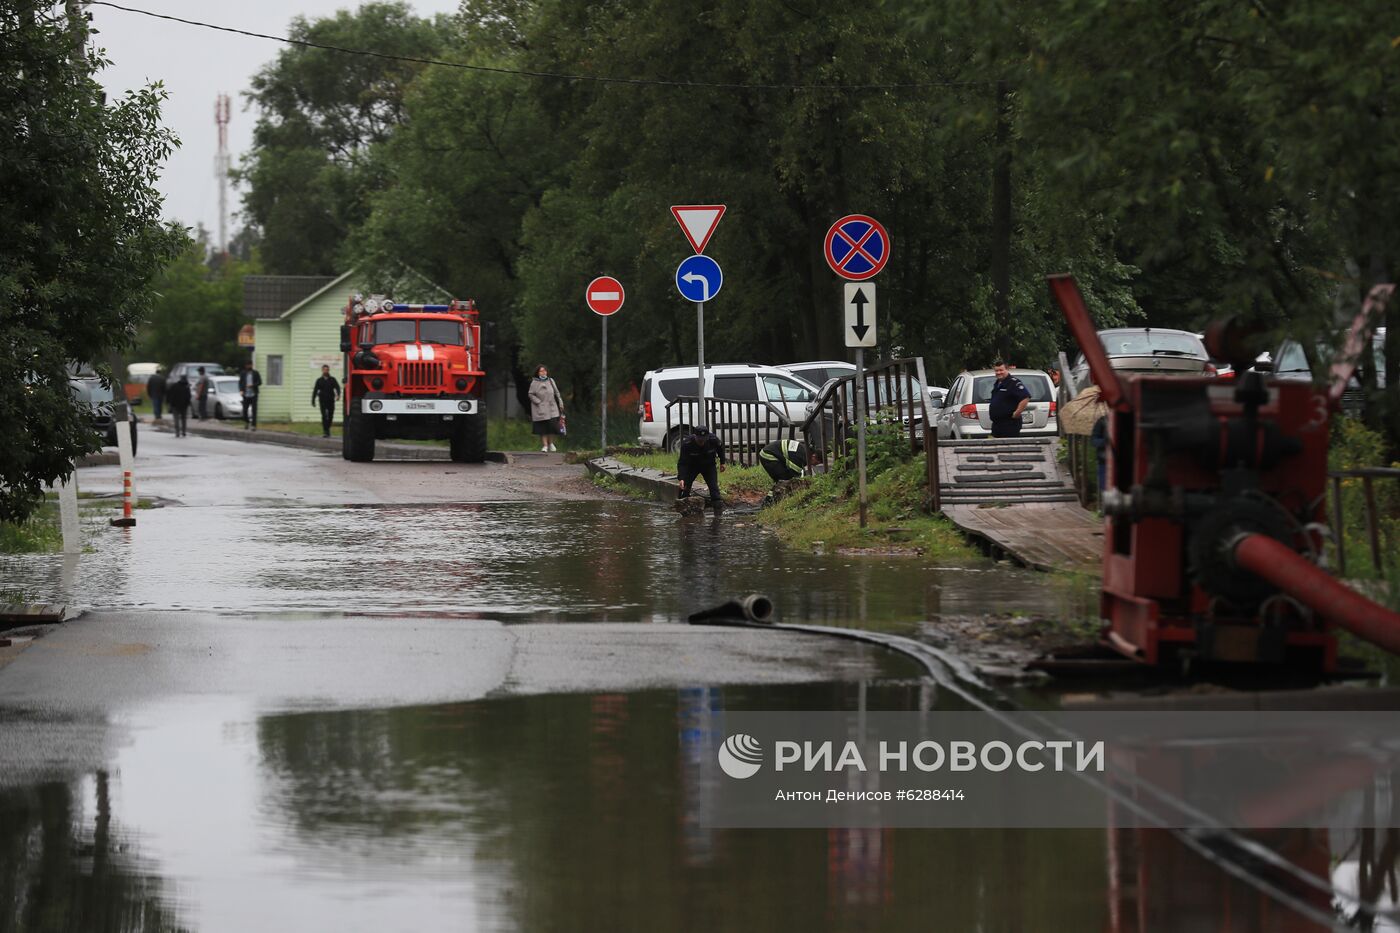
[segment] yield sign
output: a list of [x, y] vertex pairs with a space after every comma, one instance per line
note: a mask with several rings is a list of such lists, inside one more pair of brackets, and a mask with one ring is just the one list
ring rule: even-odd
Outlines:
[[702, 254], [719, 221], [726, 209], [726, 205], [676, 205], [669, 208], [696, 254]]
[[586, 301], [590, 310], [600, 315], [607, 316], [619, 310], [625, 299], [625, 291], [619, 280], [609, 276], [600, 276], [591, 282], [585, 291]]

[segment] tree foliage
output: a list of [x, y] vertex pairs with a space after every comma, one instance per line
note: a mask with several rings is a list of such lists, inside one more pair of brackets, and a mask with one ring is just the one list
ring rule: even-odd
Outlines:
[[[1243, 313], [1278, 333], [1325, 336], [1371, 282], [1393, 276], [1400, 250], [1393, 191], [1400, 164], [1395, 112], [1399, 27], [1384, 1], [1169, 0], [1155, 4], [1006, 0], [895, 1], [861, 7], [726, 0], [472, 0], [455, 20], [415, 21], [400, 9], [374, 47], [401, 47], [405, 37], [459, 63], [532, 72], [535, 77], [408, 66], [387, 78], [392, 102], [349, 147], [339, 142], [324, 99], [285, 94], [303, 50], [283, 54], [255, 94], [267, 128], [254, 166], [305, 165], [282, 180], [250, 173], [249, 205], [280, 200], [324, 219], [295, 225], [295, 236], [363, 271], [411, 266], [458, 294], [475, 296], [525, 360], [545, 359], [582, 404], [597, 381], [597, 321], [583, 309], [581, 291], [594, 274], [615, 274], [627, 284], [629, 299], [611, 332], [616, 390], [650, 368], [694, 358], [694, 314], [672, 287], [674, 265], [688, 252], [667, 209], [670, 204], [724, 202], [730, 209], [708, 251], [726, 269], [726, 289], [707, 309], [707, 359], [767, 362], [840, 356], [839, 282], [821, 260], [822, 235], [834, 219], [853, 210], [878, 216], [892, 232], [894, 258], [879, 278], [882, 352], [924, 355], [936, 379], [1005, 351], [1021, 364], [1042, 365], [1070, 341], [1043, 284], [1047, 272], [1075, 272], [1100, 325], [1133, 322], [1198, 329], [1219, 313]], [[342, 70], [349, 88], [360, 87], [365, 62], [317, 55], [316, 75]], [[285, 217], [254, 211], [270, 244], [292, 234]], [[345, 44], [355, 40], [345, 14], [297, 28], [339, 30]], [[992, 268], [1007, 256], [1009, 309], [1002, 312]], [[1400, 361], [1400, 331], [1391, 326], [1392, 372]], [[1400, 406], [1388, 407], [1393, 441], [1400, 438]], [[345, 199], [329, 207], [323, 191], [340, 185]], [[997, 165], [1009, 165], [1008, 185], [993, 185]]]
[[0, 227], [0, 424], [5, 425], [6, 443], [0, 446], [0, 520], [23, 520], [41, 500], [44, 484], [69, 475], [75, 458], [97, 447], [87, 406], [77, 404], [68, 386], [69, 364], [91, 366], [107, 375], [104, 364], [111, 352], [129, 345], [150, 304], [150, 282], [186, 241], [182, 231], [159, 221], [161, 202], [155, 187], [157, 169], [177, 142], [158, 122], [163, 92], [157, 84], [107, 104], [92, 75], [105, 62], [97, 53], [79, 54], [65, 22], [47, 3], [17, 0], [0, 9], [0, 29], [6, 53], [0, 67], [0, 127], [9, 143], [0, 152], [0, 201], [6, 205], [8, 222]]
[[202, 230], [181, 255], [167, 266], [154, 283], [155, 294], [150, 313], [139, 333], [139, 358], [170, 366], [182, 360], [220, 361], [233, 372], [247, 353], [237, 346], [237, 333], [246, 322], [243, 313], [243, 276], [257, 273], [258, 265], [228, 256], [211, 255], [206, 236]]

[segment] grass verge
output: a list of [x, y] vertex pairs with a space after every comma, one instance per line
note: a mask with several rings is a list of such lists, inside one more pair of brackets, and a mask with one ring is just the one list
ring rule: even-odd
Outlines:
[[[772, 487], [772, 481], [760, 466], [744, 467], [732, 465], [719, 474], [720, 492], [725, 498], [744, 499], [762, 498]], [[677, 463], [676, 454], [658, 452], [650, 454], [619, 454], [614, 458], [636, 468], [648, 468], [672, 474], [676, 473]], [[704, 479], [698, 479], [697, 483], [704, 489]]]
[[869, 506], [867, 528], [859, 527], [859, 505], [854, 490], [854, 472], [840, 469], [796, 483], [780, 500], [760, 513], [759, 521], [776, 532], [785, 543], [804, 550], [816, 548], [888, 551], [895, 550], [915, 550], [928, 560], [972, 563], [983, 558], [944, 517], [927, 513], [923, 508], [925, 467], [921, 456], [886, 469], [868, 479]]

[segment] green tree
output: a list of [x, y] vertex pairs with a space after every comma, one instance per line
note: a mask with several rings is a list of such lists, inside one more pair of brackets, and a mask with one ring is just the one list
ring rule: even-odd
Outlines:
[[237, 333], [246, 322], [242, 312], [243, 276], [258, 272], [257, 264], [226, 257], [210, 256], [206, 237], [201, 237], [190, 243], [184, 252], [164, 269], [154, 284], [156, 295], [149, 315], [139, 334], [139, 357], [169, 365], [182, 360], [204, 360], [220, 362], [232, 368], [247, 354], [237, 346]]
[[106, 62], [98, 53], [79, 50], [65, 20], [46, 2], [15, 0], [0, 10], [0, 29], [6, 52], [0, 68], [0, 127], [11, 142], [0, 153], [0, 201], [6, 205], [9, 222], [0, 227], [0, 423], [4, 424], [8, 442], [0, 448], [0, 520], [22, 520], [42, 499], [44, 485], [71, 474], [73, 459], [98, 447], [87, 408], [76, 403], [69, 389], [68, 364], [91, 365], [108, 376], [104, 361], [115, 351], [129, 345], [151, 302], [150, 282], [186, 241], [179, 228], [159, 222], [161, 202], [155, 186], [158, 169], [177, 142], [158, 122], [163, 90], [156, 84], [107, 104], [92, 75]]
[[[295, 45], [283, 51], [253, 78], [249, 101], [259, 109], [252, 148], [235, 174], [246, 188], [243, 200], [245, 218], [260, 233], [267, 272], [282, 274], [328, 274], [338, 269], [338, 254], [349, 232], [366, 219], [370, 195], [386, 185], [388, 167], [374, 156], [374, 147], [388, 139], [404, 119], [404, 91], [424, 66], [415, 63]], [[444, 20], [433, 21], [414, 16], [404, 2], [371, 2], [354, 11], [340, 10], [335, 16], [313, 20], [294, 17], [289, 33], [293, 40], [408, 57], [434, 57], [442, 51], [448, 31]]]

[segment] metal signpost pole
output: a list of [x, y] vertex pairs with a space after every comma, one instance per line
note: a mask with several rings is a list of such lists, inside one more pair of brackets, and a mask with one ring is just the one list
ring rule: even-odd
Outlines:
[[704, 377], [704, 302], [696, 302], [697, 320], [697, 348], [698, 358], [697, 381], [697, 392], [699, 409], [695, 423], [708, 423], [705, 410], [706, 400]]
[[864, 360], [863, 348], [856, 347], [855, 403], [857, 426], [858, 489], [859, 497], [859, 526], [865, 529], [867, 522], [866, 424], [866, 398]]
[[601, 345], [602, 349], [601, 356], [600, 424], [600, 444], [603, 454], [606, 455], [607, 447], [607, 414], [608, 382], [607, 373], [608, 333], [608, 316], [601, 316]]

